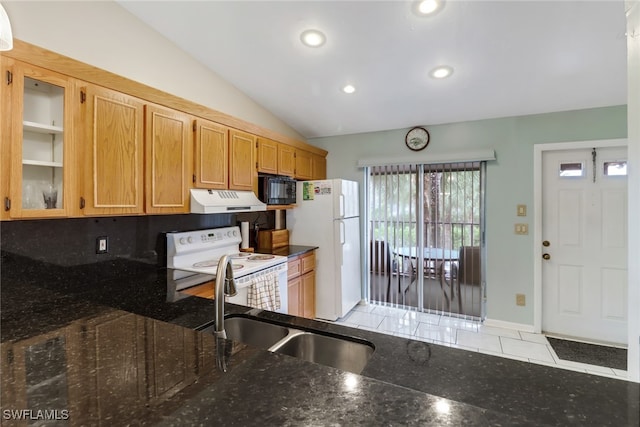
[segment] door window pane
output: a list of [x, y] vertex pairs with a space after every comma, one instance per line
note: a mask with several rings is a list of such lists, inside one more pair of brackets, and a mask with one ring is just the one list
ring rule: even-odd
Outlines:
[[604, 176], [627, 176], [627, 161], [612, 161], [610, 162], [604, 162]]
[[580, 177], [584, 176], [584, 164], [581, 162], [571, 162], [569, 163], [561, 163], [560, 166], [559, 177]]

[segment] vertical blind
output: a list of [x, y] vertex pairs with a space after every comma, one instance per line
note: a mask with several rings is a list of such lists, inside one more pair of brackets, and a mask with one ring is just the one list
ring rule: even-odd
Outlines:
[[371, 166], [367, 168], [367, 213], [369, 245], [369, 277], [368, 300], [382, 304], [412, 308], [421, 311], [442, 312], [481, 318], [482, 306], [481, 252], [484, 217], [484, 162], [461, 162], [432, 165], [395, 165]]

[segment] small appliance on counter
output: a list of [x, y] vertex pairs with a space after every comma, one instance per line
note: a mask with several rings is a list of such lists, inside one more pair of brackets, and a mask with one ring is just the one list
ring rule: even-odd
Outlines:
[[281, 229], [277, 230], [262, 230], [258, 231], [258, 249], [262, 249], [271, 250], [281, 248], [289, 245], [289, 231], [286, 229]]
[[287, 210], [286, 217], [287, 226], [290, 230], [290, 244], [295, 245], [318, 245], [316, 252], [316, 317], [329, 320], [335, 320], [346, 315], [362, 298], [358, 183], [340, 179], [308, 181], [298, 182], [296, 208]]

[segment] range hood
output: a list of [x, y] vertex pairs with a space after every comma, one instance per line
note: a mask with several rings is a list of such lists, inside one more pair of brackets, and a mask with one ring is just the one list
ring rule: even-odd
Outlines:
[[205, 214], [216, 213], [231, 213], [261, 211], [267, 211], [267, 205], [259, 200], [253, 192], [249, 191], [221, 190], [197, 189], [191, 189], [191, 213]]

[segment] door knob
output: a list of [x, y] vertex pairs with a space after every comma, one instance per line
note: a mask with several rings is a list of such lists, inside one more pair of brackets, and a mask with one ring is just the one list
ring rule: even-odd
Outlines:
[[546, 240], [542, 242], [542, 245], [546, 247], [550, 246], [550, 242], [547, 240]]
[[549, 254], [546, 253], [542, 255], [543, 259], [545, 260], [549, 260], [551, 258]]

